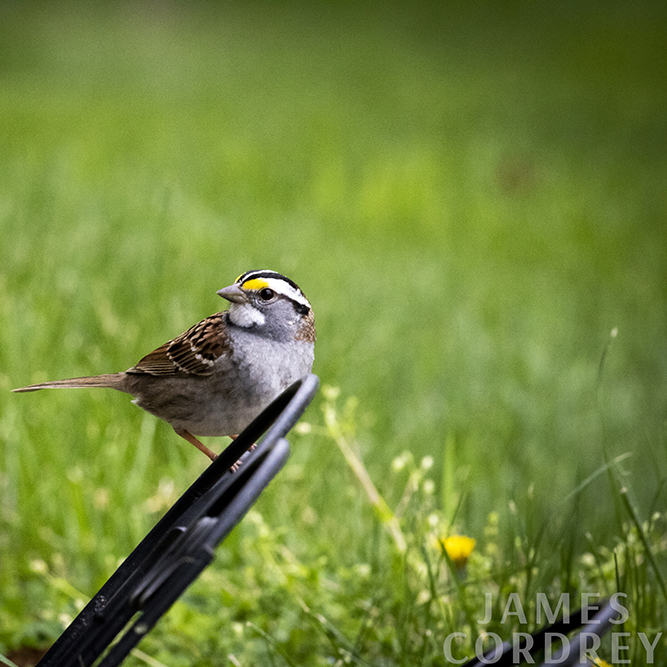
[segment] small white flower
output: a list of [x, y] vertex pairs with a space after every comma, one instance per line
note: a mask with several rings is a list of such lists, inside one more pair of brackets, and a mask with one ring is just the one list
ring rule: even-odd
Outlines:
[[30, 568], [34, 573], [39, 574], [46, 574], [48, 571], [48, 567], [45, 561], [41, 559], [37, 559], [30, 561]]
[[362, 578], [367, 578], [371, 573], [371, 568], [370, 564], [366, 563], [360, 563], [355, 565], [354, 569], [357, 575]]
[[63, 627], [67, 627], [68, 626], [72, 623], [73, 617], [70, 615], [66, 613], [62, 613], [58, 616], [58, 620]]
[[405, 466], [405, 460], [404, 456], [401, 455], [393, 459], [392, 464], [392, 469], [396, 472], [398, 472], [402, 470]]
[[431, 592], [425, 589], [421, 591], [417, 594], [416, 605], [423, 605], [431, 600]]
[[323, 393], [326, 399], [330, 401], [335, 401], [338, 397], [340, 393], [340, 388], [329, 385], [325, 385], [322, 390]]
[[596, 563], [594, 555], [591, 553], [586, 553], [581, 556], [581, 560], [582, 564], [588, 567], [593, 567]]

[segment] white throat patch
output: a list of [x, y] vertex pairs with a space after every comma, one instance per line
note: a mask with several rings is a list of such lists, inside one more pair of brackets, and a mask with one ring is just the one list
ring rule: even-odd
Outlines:
[[232, 303], [229, 309], [229, 317], [233, 324], [246, 328], [256, 324], [262, 326], [265, 322], [265, 315], [251, 305], [246, 303], [242, 304], [236, 303]]

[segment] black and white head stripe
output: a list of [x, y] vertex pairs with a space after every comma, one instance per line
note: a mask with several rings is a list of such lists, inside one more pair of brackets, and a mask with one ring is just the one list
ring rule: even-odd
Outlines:
[[302, 314], [307, 314], [311, 308], [310, 304], [298, 285], [285, 276], [274, 271], [268, 270], [253, 270], [245, 273], [238, 277], [235, 283], [244, 290], [258, 291], [267, 288], [272, 290], [277, 294], [291, 300]]

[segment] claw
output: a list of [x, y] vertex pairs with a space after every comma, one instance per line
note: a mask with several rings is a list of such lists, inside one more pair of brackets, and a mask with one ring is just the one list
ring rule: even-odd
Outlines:
[[[238, 471], [241, 466], [243, 463], [242, 459], [238, 459], [230, 468], [230, 471], [232, 474]], [[251, 452], [255, 450], [257, 448], [257, 444], [253, 443], [249, 448], [247, 451]], [[235, 439], [239, 436], [232, 436], [232, 439]]]

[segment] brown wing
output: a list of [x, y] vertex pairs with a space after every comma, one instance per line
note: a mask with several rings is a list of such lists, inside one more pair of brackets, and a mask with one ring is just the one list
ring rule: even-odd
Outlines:
[[157, 376], [188, 374], [204, 376], [212, 374], [215, 361], [229, 350], [230, 346], [226, 332], [222, 313], [217, 313], [201, 321], [176, 338], [166, 343], [144, 357], [133, 367], [129, 369], [127, 373], [144, 373]]

